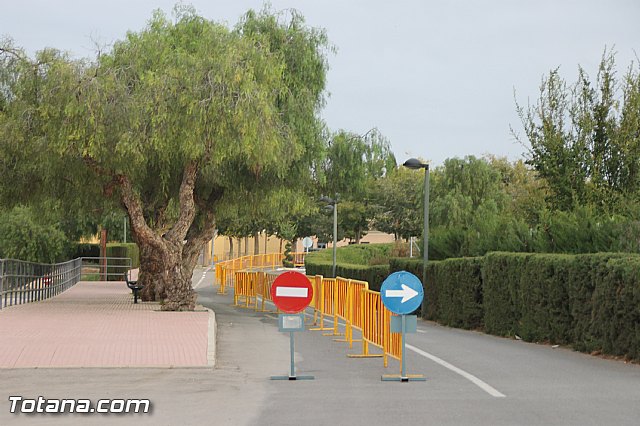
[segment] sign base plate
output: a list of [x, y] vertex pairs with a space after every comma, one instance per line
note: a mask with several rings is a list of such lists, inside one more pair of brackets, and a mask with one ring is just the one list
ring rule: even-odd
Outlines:
[[382, 381], [397, 381], [401, 382], [418, 381], [426, 381], [426, 378], [422, 375], [409, 375], [405, 376], [397, 375], [383, 375], [381, 378]]
[[291, 381], [296, 380], [313, 380], [316, 378], [313, 376], [271, 376], [271, 380], [287, 380]]

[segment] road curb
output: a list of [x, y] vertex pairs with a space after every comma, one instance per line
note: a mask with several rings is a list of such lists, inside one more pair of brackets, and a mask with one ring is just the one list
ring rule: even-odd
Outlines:
[[214, 368], [216, 363], [216, 354], [217, 332], [217, 325], [215, 313], [212, 309], [204, 307], [209, 312], [208, 331], [207, 358], [207, 362], [208, 366]]

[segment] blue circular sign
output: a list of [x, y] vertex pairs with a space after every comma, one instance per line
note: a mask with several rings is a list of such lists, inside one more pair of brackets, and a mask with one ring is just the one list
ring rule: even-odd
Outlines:
[[402, 315], [409, 314], [419, 308], [424, 297], [424, 292], [422, 284], [418, 277], [406, 271], [399, 271], [388, 276], [382, 284], [380, 292], [383, 303], [387, 309], [396, 314]]

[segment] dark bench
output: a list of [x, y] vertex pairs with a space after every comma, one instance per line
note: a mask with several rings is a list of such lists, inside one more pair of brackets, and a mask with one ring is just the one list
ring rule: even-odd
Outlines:
[[138, 284], [137, 285], [137, 281], [133, 281], [129, 280], [129, 272], [125, 272], [124, 275], [124, 279], [128, 287], [132, 290], [134, 297], [134, 304], [138, 304], [138, 292], [144, 288], [144, 285]]

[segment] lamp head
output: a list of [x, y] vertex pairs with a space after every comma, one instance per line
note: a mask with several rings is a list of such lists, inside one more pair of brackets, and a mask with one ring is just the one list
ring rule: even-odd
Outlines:
[[423, 168], [428, 169], [429, 166], [428, 163], [423, 163], [419, 160], [415, 158], [410, 158], [403, 163], [403, 166], [408, 168], [411, 169], [419, 169]]
[[323, 196], [319, 198], [319, 201], [327, 204], [331, 205], [335, 204], [335, 200], [327, 196]]

